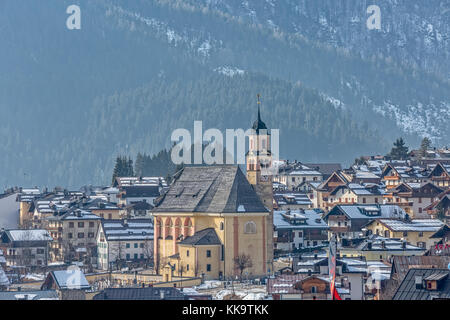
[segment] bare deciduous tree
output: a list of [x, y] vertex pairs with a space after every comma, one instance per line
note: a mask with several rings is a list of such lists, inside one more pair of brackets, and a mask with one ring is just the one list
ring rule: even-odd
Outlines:
[[242, 254], [241, 254], [233, 259], [234, 263], [236, 269], [239, 270], [240, 278], [241, 283], [242, 281], [242, 275], [244, 271], [245, 270], [252, 267], [253, 265], [250, 255]]
[[153, 242], [149, 240], [146, 240], [145, 239], [143, 248], [144, 260], [145, 267], [146, 269], [153, 264], [154, 252]]
[[126, 263], [125, 258], [123, 258], [124, 253], [125, 249], [125, 243], [119, 240], [112, 246], [110, 248], [111, 255], [114, 257], [113, 262], [115, 263], [116, 267], [117, 270], [121, 269]]

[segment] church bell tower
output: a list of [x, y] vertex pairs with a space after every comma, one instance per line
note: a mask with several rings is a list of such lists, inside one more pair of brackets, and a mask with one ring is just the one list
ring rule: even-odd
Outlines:
[[247, 178], [265, 206], [270, 212], [266, 219], [265, 228], [267, 271], [273, 273], [273, 186], [273, 177], [270, 172], [272, 163], [271, 144], [270, 134], [265, 123], [261, 120], [261, 116], [260, 105], [261, 107], [260, 95], [258, 94], [257, 104], [258, 108], [257, 120], [253, 124], [253, 131], [249, 138], [249, 150], [246, 156], [247, 168]]

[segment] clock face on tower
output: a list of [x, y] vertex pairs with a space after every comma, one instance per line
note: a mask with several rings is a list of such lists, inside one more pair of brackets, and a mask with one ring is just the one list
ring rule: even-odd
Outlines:
[[262, 182], [266, 182], [269, 181], [269, 176], [265, 175], [261, 175], [260, 177], [260, 181]]

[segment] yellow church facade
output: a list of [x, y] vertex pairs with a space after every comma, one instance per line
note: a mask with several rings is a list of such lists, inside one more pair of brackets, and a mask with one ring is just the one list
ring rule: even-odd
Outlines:
[[155, 266], [160, 270], [169, 264], [175, 276], [198, 277], [202, 276], [206, 279], [217, 279], [235, 277], [240, 275], [240, 271], [235, 257], [248, 256], [251, 263], [244, 271], [244, 275], [250, 278], [259, 277], [267, 274], [270, 270], [272, 264], [271, 257], [267, 255], [268, 249], [267, 228], [274, 228], [267, 223], [267, 217], [271, 214], [263, 204], [238, 166], [225, 166], [186, 167], [171, 187], [160, 204], [155, 210], [154, 250]]

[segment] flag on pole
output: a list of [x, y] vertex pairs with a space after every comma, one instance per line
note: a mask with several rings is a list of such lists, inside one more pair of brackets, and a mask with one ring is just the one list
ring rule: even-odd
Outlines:
[[330, 239], [329, 252], [328, 262], [329, 266], [330, 286], [330, 291], [332, 296], [332, 300], [342, 300], [337, 291], [337, 290], [335, 286], [336, 270], [336, 261], [337, 241], [337, 237], [334, 233]]

